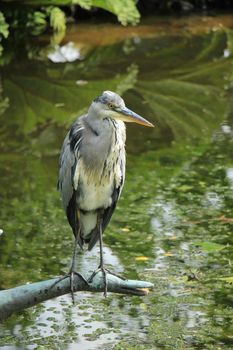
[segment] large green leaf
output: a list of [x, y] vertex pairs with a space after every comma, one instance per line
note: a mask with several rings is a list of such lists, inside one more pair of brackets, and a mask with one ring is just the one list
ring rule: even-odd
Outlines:
[[50, 16], [50, 24], [54, 31], [59, 32], [65, 32], [66, 28], [66, 20], [64, 12], [58, 7], [49, 7], [48, 12]]
[[[30, 0], [23, 0], [21, 5], [26, 4], [33, 6], [55, 6], [74, 5], [76, 4], [87, 10], [92, 7], [98, 7], [108, 11], [116, 15], [120, 23], [124, 25], [129, 24], [136, 24], [139, 22], [140, 16], [135, 4], [135, 0], [75, 0], [36, 0], [38, 1]], [[4, 0], [4, 2], [12, 2], [15, 0]]]
[[105, 9], [115, 14], [118, 18], [119, 22], [125, 25], [129, 23], [133, 24], [137, 24], [139, 22], [140, 16], [140, 15], [135, 5], [135, 1], [133, 0], [107, 0], [109, 1], [103, 0], [92, 0], [92, 5], [98, 7]]

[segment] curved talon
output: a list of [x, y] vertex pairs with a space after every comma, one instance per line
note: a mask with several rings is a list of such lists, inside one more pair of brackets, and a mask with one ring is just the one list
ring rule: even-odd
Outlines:
[[104, 268], [100, 266], [92, 273], [93, 274], [89, 277], [88, 282], [90, 283], [92, 282], [95, 275], [100, 271], [102, 272], [104, 283], [104, 295], [106, 298], [107, 294], [107, 286], [106, 271], [108, 271]]
[[121, 276], [118, 274], [107, 269], [105, 269], [108, 273], [121, 279], [122, 280], [127, 280], [125, 277]]
[[113, 272], [107, 269], [102, 266], [99, 266], [92, 274], [88, 279], [88, 283], [92, 283], [93, 279], [98, 272], [101, 271], [103, 276], [104, 284], [104, 296], [107, 297], [107, 279], [106, 277], [107, 273], [111, 275], [115, 276], [123, 280], [127, 280], [124, 277], [120, 276]]
[[74, 299], [74, 277], [75, 275], [82, 279], [85, 284], [88, 285], [88, 281], [79, 273], [75, 271], [70, 271], [69, 273], [65, 275], [60, 278], [55, 282], [54, 283], [50, 288], [52, 288], [56, 285], [62, 281], [67, 278], [70, 278], [70, 286], [72, 301], [74, 305], [75, 300]]

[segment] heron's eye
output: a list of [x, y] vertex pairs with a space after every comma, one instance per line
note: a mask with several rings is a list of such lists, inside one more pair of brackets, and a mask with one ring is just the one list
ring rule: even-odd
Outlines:
[[112, 109], [114, 108], [114, 105], [111, 103], [109, 103], [108, 106], [111, 110]]

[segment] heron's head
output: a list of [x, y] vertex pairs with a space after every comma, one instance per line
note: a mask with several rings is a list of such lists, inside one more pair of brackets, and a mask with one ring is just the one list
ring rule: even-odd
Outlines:
[[102, 95], [96, 98], [93, 102], [90, 108], [90, 112], [93, 113], [102, 119], [109, 118], [126, 122], [132, 122], [146, 126], [153, 127], [151, 123], [142, 117], [126, 107], [123, 99], [117, 94], [113, 92], [109, 91], [104, 91]]

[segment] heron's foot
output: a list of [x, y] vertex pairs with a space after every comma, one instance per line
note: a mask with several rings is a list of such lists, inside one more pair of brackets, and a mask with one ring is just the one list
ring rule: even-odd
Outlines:
[[73, 270], [72, 269], [68, 275], [70, 275], [70, 287], [71, 291], [72, 303], [75, 304], [74, 293], [74, 276], [78, 276], [86, 285], [88, 285], [88, 281], [83, 277], [83, 275]]
[[100, 265], [92, 274], [88, 279], [88, 283], [91, 283], [96, 274], [101, 271], [103, 276], [104, 286], [104, 296], [107, 297], [107, 274], [110, 274], [115, 276], [123, 280], [125, 280], [125, 278], [105, 268], [103, 267], [105, 266]]
[[65, 279], [68, 278], [70, 279], [70, 288], [72, 300], [73, 305], [75, 303], [74, 294], [74, 276], [78, 276], [86, 285], [90, 285], [89, 284], [88, 282], [83, 275], [77, 272], [72, 269], [70, 269], [69, 273], [66, 274], [57, 280], [51, 287], [51, 288], [53, 287]]

